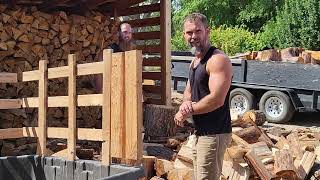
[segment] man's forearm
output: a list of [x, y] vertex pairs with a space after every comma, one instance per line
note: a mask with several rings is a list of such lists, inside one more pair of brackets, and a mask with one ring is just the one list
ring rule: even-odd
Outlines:
[[191, 101], [191, 93], [187, 91], [184, 91], [183, 98], [183, 102], [190, 101]]
[[198, 102], [192, 104], [193, 111], [192, 115], [201, 114], [207, 113], [215, 110], [224, 105], [224, 99], [218, 98], [213, 94], [209, 94], [203, 98]]

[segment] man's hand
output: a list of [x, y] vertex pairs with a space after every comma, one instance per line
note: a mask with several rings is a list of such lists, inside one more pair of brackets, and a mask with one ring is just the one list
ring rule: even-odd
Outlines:
[[189, 116], [191, 115], [193, 111], [192, 104], [193, 104], [192, 101], [187, 101], [183, 102], [179, 108], [179, 110], [182, 114], [184, 116]]
[[178, 111], [175, 116], [174, 119], [175, 122], [178, 126], [183, 127], [184, 126], [184, 122], [186, 119], [185, 115], [184, 117], [183, 114], [179, 111]]

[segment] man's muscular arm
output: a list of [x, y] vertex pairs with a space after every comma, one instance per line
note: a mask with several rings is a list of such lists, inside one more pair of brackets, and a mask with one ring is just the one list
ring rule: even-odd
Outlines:
[[193, 104], [192, 106], [193, 110], [192, 114], [202, 114], [210, 112], [217, 109], [223, 105], [231, 84], [232, 76], [232, 66], [230, 61], [228, 57], [222, 54], [218, 54], [211, 57], [209, 61], [207, 63], [207, 71], [209, 74], [209, 82], [208, 82], [210, 93], [199, 101], [199, 102]]

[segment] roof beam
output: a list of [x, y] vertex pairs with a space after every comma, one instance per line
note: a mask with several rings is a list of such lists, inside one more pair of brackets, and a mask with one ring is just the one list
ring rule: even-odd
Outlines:
[[117, 0], [88, 0], [86, 3], [87, 7], [90, 9], [96, 8], [97, 7], [101, 5], [103, 5], [107, 3], [115, 2]]
[[49, 0], [51, 1], [47, 1], [43, 2], [40, 6], [39, 4], [39, 9], [50, 9], [58, 6], [62, 4], [64, 4], [70, 1], [71, 0]]

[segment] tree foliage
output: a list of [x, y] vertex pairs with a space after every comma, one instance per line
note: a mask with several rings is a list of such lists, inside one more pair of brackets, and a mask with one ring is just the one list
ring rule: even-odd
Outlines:
[[177, 50], [187, 50], [182, 35], [182, 23], [185, 16], [193, 12], [200, 12], [204, 14], [208, 17], [209, 23], [212, 30], [211, 37], [211, 42], [231, 54], [238, 52], [242, 52], [267, 48], [283, 48], [295, 46], [311, 49], [319, 49], [320, 45], [320, 2], [317, 0], [214, 0], [173, 0], [173, 10], [172, 27], [173, 25], [172, 40], [173, 48]]

